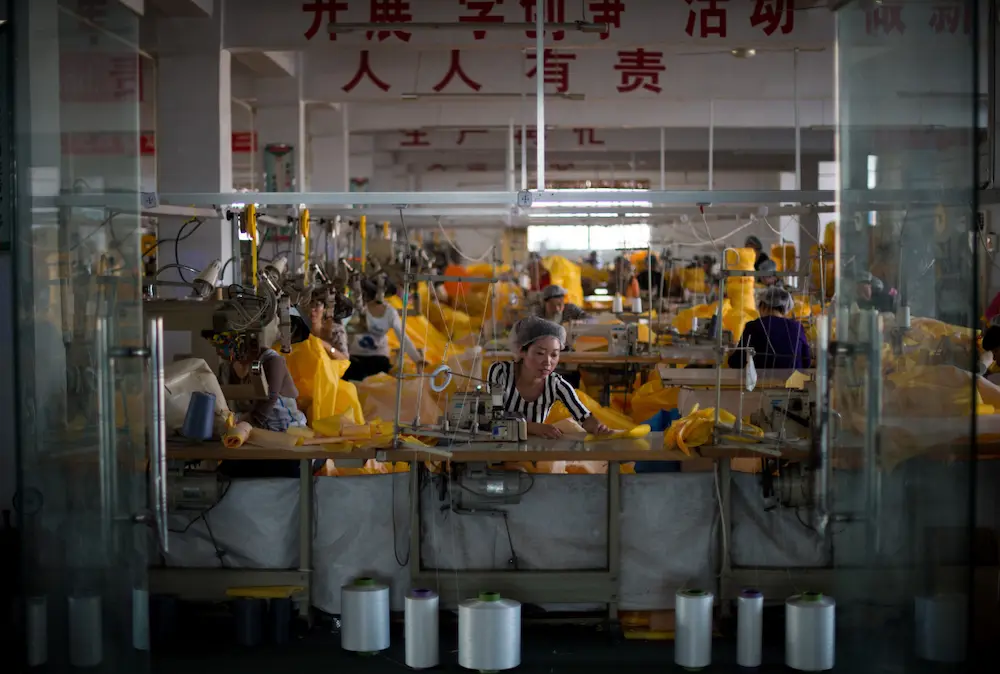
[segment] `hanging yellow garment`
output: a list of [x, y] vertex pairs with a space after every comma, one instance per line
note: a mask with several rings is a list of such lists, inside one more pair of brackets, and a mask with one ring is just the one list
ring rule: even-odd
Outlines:
[[320, 339], [311, 335], [306, 341], [292, 345], [292, 351], [284, 356], [290, 373], [299, 391], [297, 403], [309, 421], [351, 412], [356, 423], [364, 423], [361, 405], [354, 384], [340, 379], [350, 365], [349, 361], [331, 359], [325, 351]]
[[557, 256], [552, 256], [543, 259], [542, 264], [549, 273], [551, 284], [560, 286], [567, 291], [566, 302], [583, 306], [583, 296], [580, 266], [563, 257]]

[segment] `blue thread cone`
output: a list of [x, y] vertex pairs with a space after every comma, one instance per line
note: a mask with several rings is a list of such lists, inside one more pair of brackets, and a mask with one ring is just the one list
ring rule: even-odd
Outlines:
[[208, 393], [196, 391], [191, 396], [181, 433], [185, 437], [192, 440], [207, 440], [212, 437], [214, 429], [215, 395]]

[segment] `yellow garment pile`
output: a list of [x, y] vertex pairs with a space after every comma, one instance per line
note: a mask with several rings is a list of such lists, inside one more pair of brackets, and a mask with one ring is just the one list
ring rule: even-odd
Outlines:
[[[664, 446], [668, 449], [678, 449], [689, 456], [693, 455], [691, 449], [707, 444], [712, 440], [713, 432], [715, 425], [715, 408], [700, 409], [696, 404], [690, 413], [672, 424], [665, 435]], [[719, 426], [725, 428], [733, 428], [736, 421], [736, 416], [725, 410], [719, 410]], [[763, 430], [747, 423], [742, 423], [742, 434], [763, 437]], [[728, 442], [750, 442], [753, 440], [742, 436], [726, 435], [722, 437]]]
[[941, 365], [937, 366], [916, 366], [887, 375], [887, 388], [885, 398], [885, 413], [899, 417], [934, 418], [967, 416], [974, 412], [978, 414], [995, 414], [1000, 408], [1000, 387], [982, 378], [978, 378], [975, 393], [972, 386], [972, 374], [953, 366]]

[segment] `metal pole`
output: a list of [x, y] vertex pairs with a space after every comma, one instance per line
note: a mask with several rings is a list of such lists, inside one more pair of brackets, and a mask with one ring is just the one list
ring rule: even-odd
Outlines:
[[[648, 321], [648, 343], [649, 351], [652, 352], [653, 309], [653, 299], [652, 266], [652, 257], [653, 251], [652, 244], [649, 244], [647, 250], [648, 287], [649, 304], [648, 309], [649, 318]], [[662, 279], [662, 271], [661, 273], [661, 281]]]
[[666, 149], [665, 151], [666, 135], [665, 128], [660, 128], [660, 191], [666, 191], [666, 174], [665, 159]]
[[513, 118], [510, 118], [508, 128], [507, 148], [506, 157], [506, 188], [509, 193], [515, 191], [515, 141], [514, 137], [515, 127]]
[[821, 535], [825, 535], [830, 513], [829, 508], [829, 425], [831, 400], [829, 347], [830, 325], [829, 317], [825, 313], [820, 315], [817, 325], [817, 351], [815, 417], [813, 427], [811, 467], [812, 471], [813, 528]]
[[794, 117], [795, 139], [795, 189], [800, 191], [802, 182], [802, 169], [801, 158], [802, 153], [801, 144], [801, 130], [799, 104], [798, 77], [798, 67], [799, 51], [797, 48], [793, 50], [793, 103]]
[[537, 191], [545, 191], [545, 79], [544, 75], [545, 61], [545, 39], [544, 35], [545, 13], [545, 2], [536, 2], [536, 140], [536, 163]]
[[[521, 133], [520, 137], [521, 147], [521, 181], [520, 190], [528, 190], [527, 135], [527, 126], [526, 122], [527, 118], [526, 85], [522, 84], [521, 125]], [[522, 74], [526, 63], [526, 54], [522, 50]], [[522, 78], [522, 82], [526, 81]]]
[[342, 126], [343, 164], [343, 170], [344, 174], [343, 183], [343, 190], [346, 194], [350, 192], [350, 161], [349, 122], [348, 105], [345, 103], [341, 103]]
[[708, 191], [713, 190], [714, 178], [714, 127], [715, 123], [714, 98], [710, 103], [709, 131], [708, 182]]
[[404, 372], [405, 346], [407, 338], [406, 327], [409, 299], [409, 287], [412, 280], [410, 273], [411, 265], [411, 257], [407, 254], [404, 265], [402, 296], [402, 303], [399, 340], [400, 344], [397, 363], [397, 387], [395, 405], [393, 446], [398, 448], [401, 429], [400, 414], [405, 376]]

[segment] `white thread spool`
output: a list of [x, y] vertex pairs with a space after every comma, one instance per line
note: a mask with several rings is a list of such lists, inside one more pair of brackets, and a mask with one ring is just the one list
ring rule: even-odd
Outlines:
[[388, 648], [390, 644], [390, 630], [389, 587], [381, 584], [370, 578], [357, 578], [352, 585], [342, 586], [341, 601], [341, 645], [344, 650], [367, 654], [377, 653]]
[[967, 649], [967, 621], [968, 599], [966, 595], [957, 594], [915, 597], [915, 640], [916, 654], [919, 658], [933, 662], [946, 663], [961, 663], [965, 661]]
[[149, 595], [147, 590], [138, 588], [133, 588], [133, 609], [132, 613], [133, 635], [133, 646], [136, 650], [145, 651], [150, 650], [149, 615]]
[[834, 666], [835, 656], [835, 603], [834, 599], [815, 592], [808, 592], [790, 597], [786, 602], [786, 611], [785, 658], [787, 666], [796, 670], [813, 672], [831, 670]]
[[27, 666], [32, 667], [39, 667], [47, 662], [48, 653], [47, 630], [47, 599], [43, 595], [27, 598], [26, 610]]
[[694, 589], [677, 591], [676, 596], [675, 663], [684, 668], [694, 670], [701, 669], [711, 664], [712, 648], [712, 616], [714, 596], [711, 592]]
[[425, 589], [414, 589], [406, 596], [404, 609], [405, 627], [405, 664], [412, 669], [425, 669], [439, 665], [439, 597], [435, 592]]
[[484, 672], [513, 669], [520, 664], [521, 618], [521, 606], [519, 602], [502, 598], [496, 592], [482, 592], [477, 599], [466, 600], [459, 605], [459, 664], [465, 668]]
[[762, 658], [763, 595], [758, 590], [746, 589], [738, 596], [737, 657], [737, 662], [740, 667], [755, 668], [761, 666]]
[[69, 619], [70, 663], [75, 667], [95, 667], [101, 664], [103, 657], [103, 631], [102, 600], [99, 595], [88, 595], [68, 597]]
[[612, 313], [618, 314], [623, 313], [623, 299], [621, 294], [615, 294], [612, 304]]
[[631, 301], [631, 311], [638, 314], [642, 312], [642, 301], [641, 297], [634, 297]]

